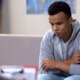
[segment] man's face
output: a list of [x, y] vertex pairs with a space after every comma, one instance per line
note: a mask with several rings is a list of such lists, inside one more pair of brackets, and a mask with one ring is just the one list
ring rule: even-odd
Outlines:
[[64, 38], [67, 34], [70, 29], [71, 29], [72, 20], [71, 16], [69, 19], [63, 12], [60, 12], [54, 15], [50, 16], [49, 17], [49, 21], [51, 25], [52, 31], [54, 31], [55, 35], [57, 35], [59, 37]]

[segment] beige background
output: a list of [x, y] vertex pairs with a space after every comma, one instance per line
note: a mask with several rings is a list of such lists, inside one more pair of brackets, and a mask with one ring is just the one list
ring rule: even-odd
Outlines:
[[[26, 0], [5, 0], [5, 3], [3, 4], [5, 4], [3, 8], [4, 15], [3, 22], [3, 32], [6, 33], [17, 34], [21, 34], [36, 35], [43, 35], [49, 28], [50, 30], [50, 25], [48, 21], [48, 15], [27, 15], [26, 12]], [[73, 18], [78, 19], [80, 22], [80, 0], [76, 0], [76, 4], [75, 2], [76, 6], [76, 14], [73, 14]]]

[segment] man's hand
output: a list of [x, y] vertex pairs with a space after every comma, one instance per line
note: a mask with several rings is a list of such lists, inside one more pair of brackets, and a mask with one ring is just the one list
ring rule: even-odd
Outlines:
[[74, 53], [70, 59], [63, 62], [70, 64], [79, 64], [80, 62], [80, 52], [75, 52], [77, 53]]
[[57, 61], [52, 59], [45, 59], [42, 64], [42, 68], [43, 70], [52, 69], [59, 69], [60, 70], [68, 73], [69, 71], [69, 64], [67, 64], [64, 62]]
[[43, 61], [42, 65], [42, 69], [47, 70], [48, 69], [52, 69], [56, 68], [57, 61], [56, 61], [52, 59], [47, 59], [47, 58]]
[[62, 62], [51, 59], [46, 59], [48, 58], [44, 59], [44, 61], [42, 63], [42, 69], [46, 70], [49, 69], [58, 69], [64, 72], [69, 73], [69, 70], [70, 64], [79, 64], [80, 62], [80, 52], [76, 52], [76, 54], [75, 52], [69, 60], [66, 60]]
[[80, 62], [80, 52], [77, 52], [73, 54], [71, 58], [71, 62], [75, 64], [79, 64]]

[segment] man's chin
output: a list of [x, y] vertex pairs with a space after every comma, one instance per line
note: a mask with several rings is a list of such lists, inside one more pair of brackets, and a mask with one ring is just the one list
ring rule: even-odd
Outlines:
[[56, 35], [57, 37], [62, 38], [62, 35]]

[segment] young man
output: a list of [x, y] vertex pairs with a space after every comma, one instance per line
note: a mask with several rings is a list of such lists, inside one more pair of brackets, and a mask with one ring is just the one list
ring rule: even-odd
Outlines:
[[48, 20], [49, 18], [49, 22], [51, 25], [51, 30], [47, 31], [43, 38], [41, 42], [40, 50], [39, 65], [40, 74], [38, 76], [38, 80], [80, 80], [80, 25], [78, 21], [72, 19], [71, 11], [69, 5], [67, 3], [60, 1], [56, 2], [55, 2], [50, 5], [48, 11], [49, 16]]

